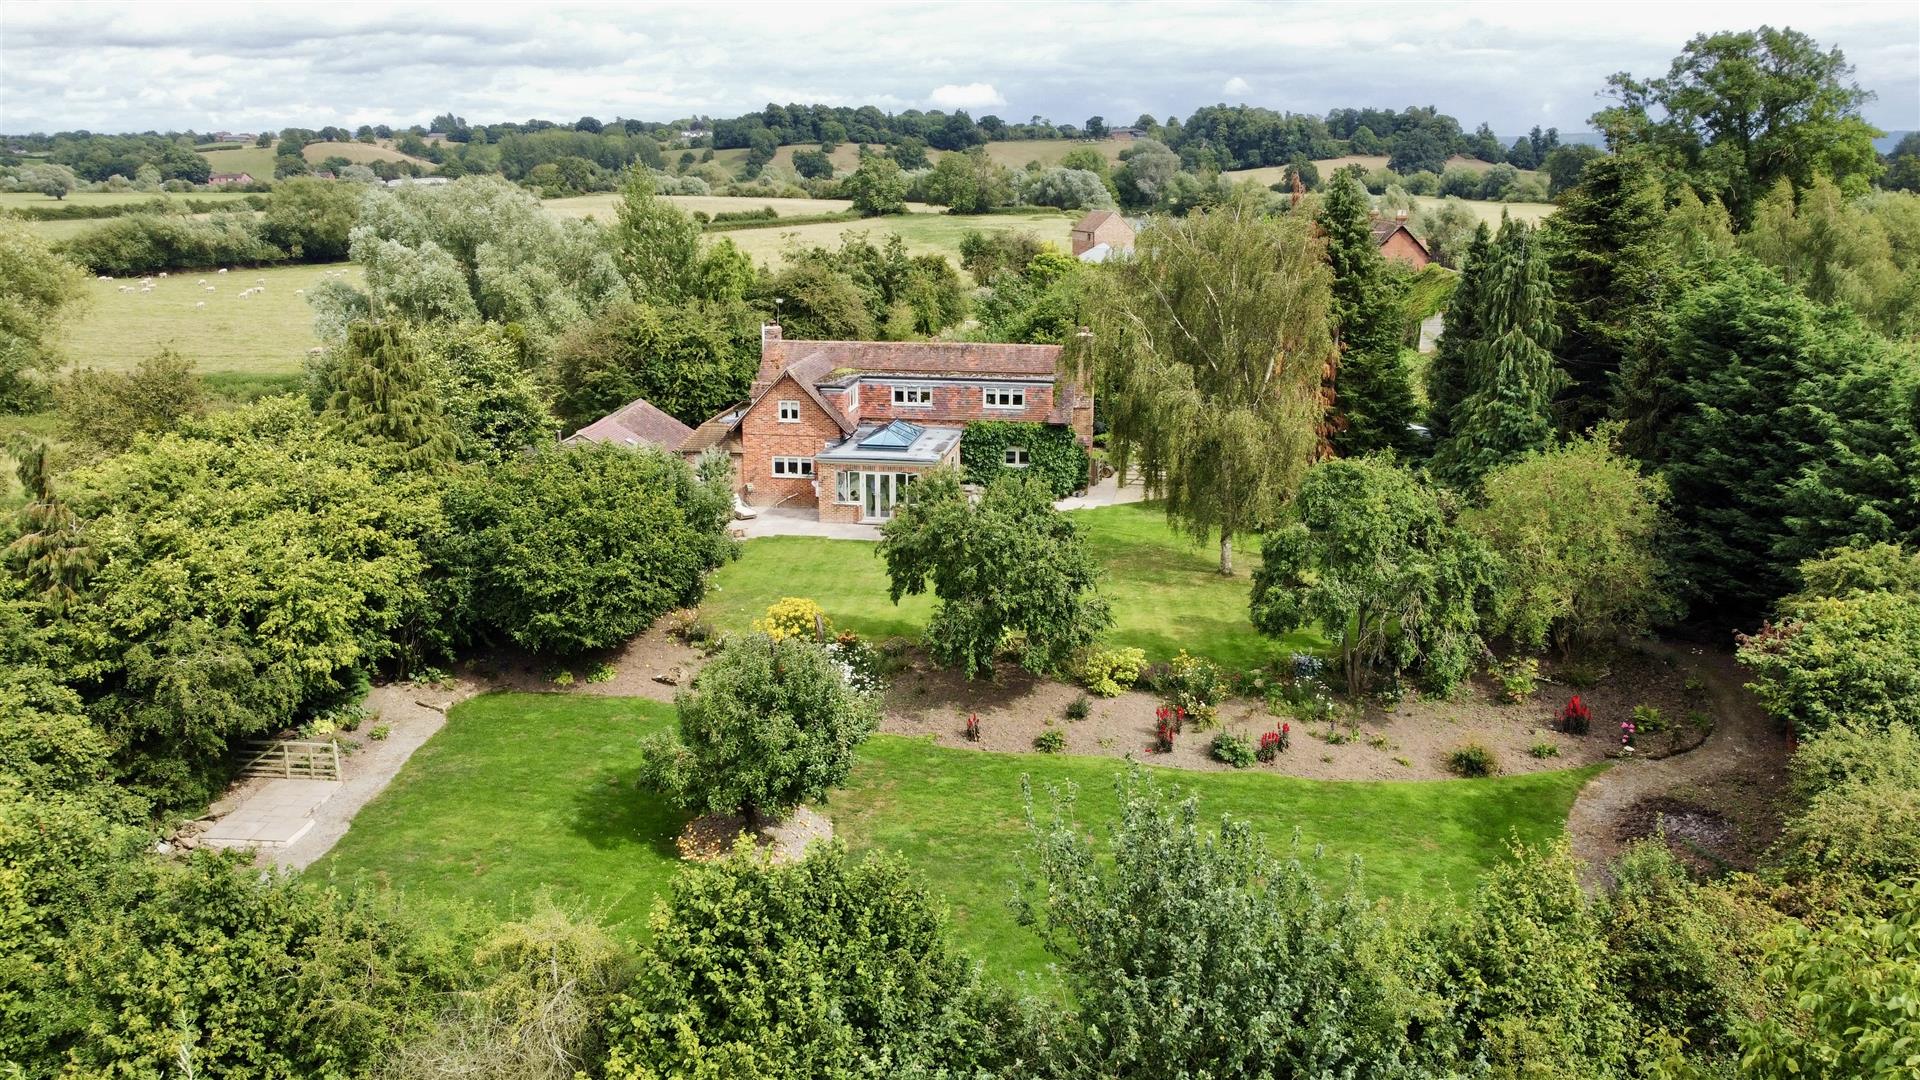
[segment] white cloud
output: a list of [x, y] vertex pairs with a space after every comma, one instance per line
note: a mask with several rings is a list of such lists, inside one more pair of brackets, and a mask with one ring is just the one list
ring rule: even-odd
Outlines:
[[800, 6], [773, 0], [615, 5], [593, 0], [550, 0], [542, 5], [431, 4], [416, 0], [336, 0], [320, 5], [209, 5], [203, 0], [151, 0], [113, 4], [0, 0], [0, 131], [214, 130], [421, 122], [450, 109], [475, 124], [541, 118], [735, 116], [777, 103], [873, 104], [888, 111], [928, 107], [1077, 122], [1087, 116], [1181, 115], [1220, 99], [1317, 115], [1335, 107], [1434, 105], [1471, 128], [1484, 120], [1509, 139], [1533, 124], [1582, 131], [1609, 73], [1658, 74], [1693, 33], [1763, 23], [1790, 25], [1844, 51], [1862, 85], [1880, 96], [1864, 110], [1869, 121], [1891, 130], [1920, 128], [1920, 5], [1745, 0], [1734, 16], [1724, 2], [1670, 0], [1658, 5], [1575, 5], [1493, 0], [1467, 5], [1295, 0], [1283, 18], [1240, 2], [1034, 4], [827, 0]]
[[930, 92], [928, 99], [932, 106], [945, 110], [965, 109], [970, 110], [1003, 106], [1008, 102], [990, 83], [975, 82], [966, 84], [948, 84], [937, 87]]

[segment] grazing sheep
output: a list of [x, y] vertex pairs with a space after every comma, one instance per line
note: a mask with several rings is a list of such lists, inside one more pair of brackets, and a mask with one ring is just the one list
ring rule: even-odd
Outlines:
[[203, 308], [207, 305], [205, 301], [200, 301], [195, 304], [195, 308]]
[[295, 296], [304, 295], [304, 289], [295, 289]]
[[100, 275], [97, 280], [104, 281], [110, 281], [112, 280], [111, 276], [107, 275]]
[[228, 268], [221, 268], [217, 270], [217, 274], [224, 274], [228, 273]]
[[169, 277], [168, 272], [161, 272], [157, 275], [161, 278]]

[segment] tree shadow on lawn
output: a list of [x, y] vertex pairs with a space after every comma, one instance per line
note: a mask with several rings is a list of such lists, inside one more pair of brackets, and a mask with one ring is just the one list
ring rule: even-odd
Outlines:
[[598, 850], [611, 850], [629, 846], [644, 846], [663, 859], [676, 860], [680, 857], [676, 841], [690, 817], [662, 795], [640, 784], [637, 780], [606, 770], [574, 793], [570, 830]]

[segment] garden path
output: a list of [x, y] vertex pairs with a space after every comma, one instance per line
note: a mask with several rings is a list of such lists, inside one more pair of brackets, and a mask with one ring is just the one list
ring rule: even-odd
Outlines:
[[1691, 661], [1709, 683], [1715, 726], [1708, 738], [1694, 750], [1663, 759], [1622, 762], [1585, 785], [1569, 814], [1568, 828], [1574, 854], [1582, 861], [1588, 886], [1608, 881], [1607, 864], [1631, 842], [1664, 827], [1670, 844], [1682, 858], [1705, 871], [1751, 867], [1780, 833], [1779, 797], [1785, 781], [1791, 742], [1744, 685], [1748, 674], [1726, 650], [1670, 645], [1663, 649], [1692, 651]]
[[[342, 761], [342, 780], [334, 794], [312, 810], [313, 826], [288, 845], [258, 848], [260, 862], [275, 866], [301, 870], [322, 856], [346, 833], [357, 811], [387, 786], [413, 753], [444, 725], [449, 707], [489, 687], [464, 679], [449, 686], [391, 683], [371, 689], [364, 704], [371, 716], [356, 732], [360, 746]], [[367, 736], [382, 725], [389, 731], [385, 739], [373, 740]]]

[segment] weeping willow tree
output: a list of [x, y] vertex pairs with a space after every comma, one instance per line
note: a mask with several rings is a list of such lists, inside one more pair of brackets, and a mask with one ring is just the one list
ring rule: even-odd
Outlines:
[[1169, 518], [1200, 541], [1218, 537], [1221, 574], [1231, 574], [1233, 537], [1269, 522], [1297, 487], [1315, 453], [1324, 409], [1319, 390], [1334, 349], [1330, 331], [1331, 280], [1323, 245], [1306, 216], [1271, 217], [1253, 194], [1243, 194], [1212, 211], [1159, 221], [1141, 234], [1137, 256], [1100, 275], [1089, 306], [1089, 328], [1067, 352], [1071, 367], [1095, 386], [1115, 468], [1137, 470], [1150, 497], [1164, 498]]

